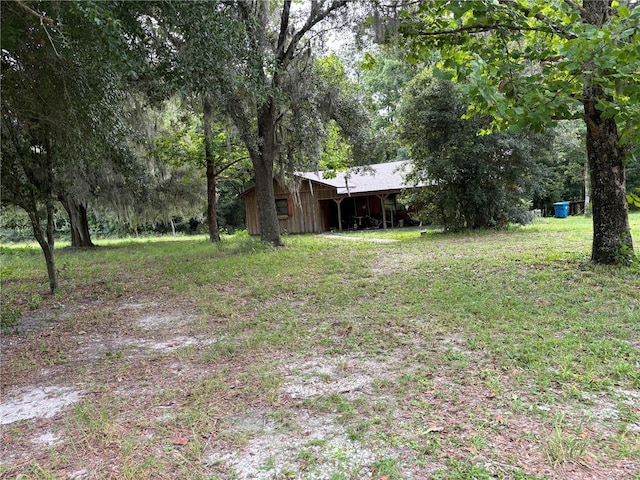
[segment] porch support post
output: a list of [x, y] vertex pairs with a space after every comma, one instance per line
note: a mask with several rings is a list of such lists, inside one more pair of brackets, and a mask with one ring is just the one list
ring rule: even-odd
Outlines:
[[379, 194], [376, 196], [380, 199], [381, 205], [382, 214], [383, 228], [385, 230], [387, 229], [386, 218], [385, 200], [390, 195], [388, 194]]
[[342, 222], [341, 207], [341, 203], [344, 198], [333, 198], [333, 199], [337, 206], [338, 216], [339, 227], [339, 231], [342, 232]]

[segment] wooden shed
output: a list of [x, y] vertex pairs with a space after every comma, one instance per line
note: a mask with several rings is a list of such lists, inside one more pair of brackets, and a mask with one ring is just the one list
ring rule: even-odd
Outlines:
[[[336, 231], [409, 225], [410, 219], [405, 207], [397, 202], [396, 197], [403, 190], [411, 187], [405, 183], [405, 178], [410, 166], [409, 162], [401, 161], [354, 168], [332, 175], [322, 172], [301, 172], [296, 175], [299, 186], [294, 193], [279, 181], [274, 179], [275, 199], [281, 233], [318, 233], [332, 230]], [[255, 191], [251, 189], [242, 194], [245, 204], [248, 234], [260, 235]]]

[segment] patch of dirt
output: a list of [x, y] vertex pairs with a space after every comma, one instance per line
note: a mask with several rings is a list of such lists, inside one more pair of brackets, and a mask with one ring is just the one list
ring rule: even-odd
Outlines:
[[282, 392], [292, 399], [304, 399], [316, 396], [337, 393], [342, 394], [368, 390], [374, 380], [381, 378], [390, 379], [394, 361], [377, 361], [344, 356], [329, 359], [321, 358], [311, 361], [306, 361], [300, 364], [289, 364], [286, 369], [286, 379], [282, 388]]
[[32, 442], [36, 444], [36, 445], [48, 447], [54, 445], [60, 441], [61, 439], [60, 435], [49, 431], [42, 434], [32, 439]]
[[[225, 465], [225, 470], [240, 480], [254, 479], [299, 478], [287, 476], [299, 471], [302, 462], [306, 478], [325, 479], [341, 471], [347, 478], [372, 478], [372, 473], [369, 467], [377, 457], [377, 453], [355, 441], [349, 439], [345, 428], [336, 425], [334, 415], [317, 416], [303, 411], [296, 415], [297, 432], [279, 431], [271, 421], [264, 421], [264, 426], [260, 428], [263, 420], [255, 417], [249, 430], [254, 434], [245, 447], [234, 451], [211, 452], [207, 461], [210, 465]], [[234, 427], [239, 429], [246, 428], [246, 418], [242, 423]]]
[[174, 312], [167, 312], [169, 313], [161, 314], [155, 313], [147, 314], [137, 320], [136, 324], [142, 328], [151, 331], [170, 327], [173, 328], [183, 326], [192, 321], [194, 317], [190, 316], [182, 316], [178, 313]]
[[10, 349], [17, 348], [31, 336], [40, 334], [44, 331], [49, 331], [54, 329], [62, 323], [76, 315], [82, 315], [83, 312], [90, 312], [96, 303], [95, 301], [87, 299], [79, 302], [75, 305], [64, 304], [55, 300], [48, 298], [46, 303], [39, 309], [35, 311], [29, 311], [18, 320], [15, 326], [8, 330], [9, 332], [0, 335], [0, 351], [5, 352]]
[[0, 424], [7, 425], [22, 420], [27, 420], [37, 418], [52, 418], [66, 407], [75, 403], [80, 400], [82, 396], [82, 392], [69, 387], [59, 386], [54, 385], [43, 387], [34, 386], [26, 389], [19, 389], [15, 391], [3, 392], [2, 402], [0, 405]]

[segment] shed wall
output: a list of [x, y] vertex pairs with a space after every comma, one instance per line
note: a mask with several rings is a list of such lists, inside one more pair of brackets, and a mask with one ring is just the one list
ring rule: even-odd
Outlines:
[[[300, 186], [299, 193], [295, 196], [285, 187], [274, 180], [274, 191], [275, 199], [291, 199], [293, 204], [293, 215], [283, 215], [278, 217], [280, 232], [297, 233], [318, 233], [327, 231], [329, 227], [323, 214], [319, 200], [332, 198], [336, 197], [335, 188], [329, 186], [318, 184], [305, 180]], [[255, 191], [249, 191], [244, 197], [246, 212], [247, 229], [249, 234], [257, 236], [260, 232]]]

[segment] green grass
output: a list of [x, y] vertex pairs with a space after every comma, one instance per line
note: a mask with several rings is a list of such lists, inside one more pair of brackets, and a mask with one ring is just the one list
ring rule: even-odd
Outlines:
[[[73, 436], [51, 450], [78, 460], [109, 448], [114, 452], [109, 458], [127, 478], [185, 476], [189, 478], [233, 478], [232, 469], [207, 460], [215, 440], [240, 452], [270, 431], [267, 424], [256, 430], [234, 430], [233, 416], [258, 411], [272, 422], [274, 431], [298, 439], [285, 459], [275, 453], [259, 458], [262, 470], [284, 478], [355, 478], [365, 471], [377, 478], [406, 478], [407, 471], [428, 471], [435, 478], [552, 478], [557, 470], [594, 459], [607, 466], [623, 461], [640, 463], [638, 399], [626, 393], [640, 391], [640, 270], [590, 264], [591, 220], [572, 216], [567, 219], [544, 219], [532, 225], [503, 231], [451, 234], [415, 229], [345, 233], [365, 240], [351, 241], [309, 235], [285, 236], [285, 248], [274, 249], [244, 234], [228, 237], [215, 246], [202, 237], [108, 241], [91, 250], [57, 249], [60, 289], [53, 297], [49, 294], [42, 253], [32, 245], [2, 246], [2, 326], [10, 335], [20, 335], [20, 317], [50, 320], [62, 332], [33, 340], [33, 349], [12, 354], [2, 367], [34, 380], [43, 368], [55, 367], [84, 375], [78, 382], [95, 396], [73, 408], [65, 424]], [[147, 352], [148, 359], [131, 358], [137, 349], [120, 345], [82, 362], [73, 359], [76, 332], [102, 330], [111, 335], [145, 335], [150, 342], [157, 332], [130, 327], [145, 310], [121, 313], [123, 303], [155, 304], [158, 311], [178, 310], [191, 320], [184, 325], [167, 326], [166, 331], [208, 340], [167, 352]], [[494, 438], [511, 437], [528, 446], [539, 468], [528, 470]], [[120, 392], [119, 381], [146, 388], [146, 408], [131, 407]], [[11, 473], [28, 478], [46, 478], [56, 465], [42, 461]], [[338, 437], [370, 455], [363, 465], [350, 465], [348, 451], [331, 443]], [[307, 414], [331, 424], [321, 438], [311, 439], [302, 419]], [[293, 380], [314, 386], [319, 393], [296, 399], [286, 392]], [[161, 419], [146, 418], [159, 405], [168, 405], [176, 415]], [[639, 257], [640, 213], [629, 216]], [[146, 376], [165, 368], [167, 383], [147, 384]], [[176, 362], [195, 372], [190, 379], [170, 372]], [[179, 434], [190, 437], [185, 447], [174, 447], [167, 439]], [[371, 243], [368, 238], [394, 239], [395, 243]], [[373, 379], [363, 388], [356, 381], [364, 375]], [[352, 378], [355, 387], [339, 382]], [[305, 361], [315, 366], [304, 371]]]

